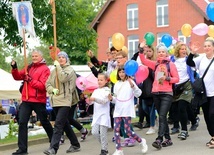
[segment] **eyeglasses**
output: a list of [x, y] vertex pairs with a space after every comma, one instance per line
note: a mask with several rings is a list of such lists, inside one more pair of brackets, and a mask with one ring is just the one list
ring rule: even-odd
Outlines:
[[121, 59], [125, 57], [122, 56], [121, 57], [117, 57], [114, 59], [118, 60], [116, 59]]

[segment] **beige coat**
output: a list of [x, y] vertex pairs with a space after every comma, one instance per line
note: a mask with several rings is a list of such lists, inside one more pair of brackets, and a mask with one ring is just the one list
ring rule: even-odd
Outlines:
[[[75, 82], [77, 77], [73, 69], [68, 62], [66, 65], [61, 67], [62, 66], [56, 66], [56, 67], [51, 73], [46, 83], [46, 89], [48, 93], [50, 98], [50, 102], [53, 108], [54, 107], [67, 106], [71, 107], [74, 103], [75, 105], [79, 100], [78, 94], [76, 90], [76, 86]], [[58, 78], [59, 93], [58, 95], [54, 95], [53, 93], [53, 89], [56, 88], [56, 72], [57, 74]]]

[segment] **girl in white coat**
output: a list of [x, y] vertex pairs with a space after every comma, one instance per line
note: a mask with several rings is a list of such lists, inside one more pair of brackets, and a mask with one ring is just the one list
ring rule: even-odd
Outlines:
[[107, 86], [108, 80], [107, 81], [108, 77], [103, 73], [99, 73], [98, 76], [98, 84], [99, 88], [95, 89], [90, 98], [90, 102], [94, 104], [94, 109], [92, 125], [92, 135], [94, 135], [98, 140], [101, 144], [101, 154], [99, 155], [108, 155], [108, 141], [107, 134], [108, 128], [111, 128], [110, 115], [109, 110], [110, 112], [110, 102], [108, 98], [108, 94], [109, 95], [111, 91], [110, 90]]

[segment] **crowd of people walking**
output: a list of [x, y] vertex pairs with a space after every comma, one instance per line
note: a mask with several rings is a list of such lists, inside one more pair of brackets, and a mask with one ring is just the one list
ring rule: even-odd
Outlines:
[[[212, 78], [214, 74], [214, 40], [207, 39], [204, 43], [204, 54], [196, 54], [199, 48], [196, 44], [192, 43], [188, 46], [182, 42], [177, 42], [174, 48], [174, 54], [170, 55], [166, 46], [161, 43], [155, 48], [151, 45], [147, 45], [145, 41], [139, 43], [138, 51], [131, 59], [136, 61], [139, 65], [144, 65], [148, 67], [148, 76], [141, 84], [136, 84], [134, 76], [127, 75], [124, 67], [125, 63], [129, 61], [127, 53], [122, 50], [118, 50], [113, 47], [107, 50], [108, 61], [99, 61], [90, 50], [86, 52], [91, 61], [88, 65], [95, 77], [97, 77], [98, 86], [89, 98], [89, 104], [93, 104], [92, 134], [99, 141], [101, 150], [100, 155], [109, 155], [107, 134], [108, 128], [112, 128], [114, 132], [112, 140], [115, 144], [116, 149], [113, 155], [125, 155], [121, 147], [130, 146], [138, 142], [141, 147], [140, 152], [144, 154], [147, 152], [150, 145], [159, 150], [163, 147], [168, 147], [174, 144], [170, 134], [178, 134], [178, 138], [185, 141], [189, 136], [189, 130], [195, 131], [199, 125], [198, 112], [202, 106], [202, 108], [208, 132], [211, 138], [206, 144], [210, 148], [214, 148], [214, 84]], [[75, 126], [82, 134], [83, 141], [89, 132], [74, 119], [74, 112], [82, 94], [78, 92], [75, 82], [77, 78], [76, 73], [70, 65], [70, 61], [67, 53], [62, 51], [58, 53], [57, 58], [54, 62], [55, 69], [50, 72], [47, 66], [40, 50], [34, 50], [32, 53], [32, 63], [25, 69], [19, 70], [15, 61], [11, 61], [12, 70], [12, 74], [15, 80], [23, 80], [24, 82], [21, 92], [22, 96], [22, 102], [19, 107], [19, 117], [18, 150], [11, 155], [22, 155], [28, 153], [27, 137], [27, 125], [33, 110], [36, 113], [49, 138], [50, 145], [48, 149], [44, 150], [44, 154], [49, 155], [55, 155], [59, 149], [62, 135], [65, 132], [71, 144], [66, 153], [81, 151], [81, 146], [71, 126]], [[147, 135], [158, 133], [153, 143], [148, 145], [145, 138], [141, 137], [135, 133], [130, 120], [136, 116], [136, 105], [138, 105], [139, 122], [133, 126], [140, 128], [148, 128]], [[49, 95], [49, 99], [55, 115], [55, 123], [53, 128], [48, 119], [46, 109], [46, 91]], [[201, 94], [194, 91], [192, 85], [197, 78], [202, 78], [204, 85], [205, 97], [201, 99]], [[117, 71], [116, 82], [109, 80], [111, 74], [116, 69]], [[169, 129], [169, 123], [173, 123], [173, 128]], [[191, 128], [186, 127], [191, 122]], [[120, 138], [124, 137], [124, 143]]]

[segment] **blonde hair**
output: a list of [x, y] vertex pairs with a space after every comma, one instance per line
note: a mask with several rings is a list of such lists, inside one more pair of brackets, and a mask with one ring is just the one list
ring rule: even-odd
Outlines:
[[[184, 46], [187, 48], [187, 45], [183, 43], [179, 43], [181, 44], [176, 45], [174, 49], [176, 49], [174, 51], [174, 55], [175, 57], [179, 57], [180, 55], [179, 56], [179, 51], [183, 45]], [[187, 53], [188, 56], [188, 51], [186, 51]]]
[[122, 55], [120, 56], [127, 57], [128, 56], [126, 52], [125, 51], [121, 51], [121, 50], [117, 52], [116, 55], [117, 56]]

